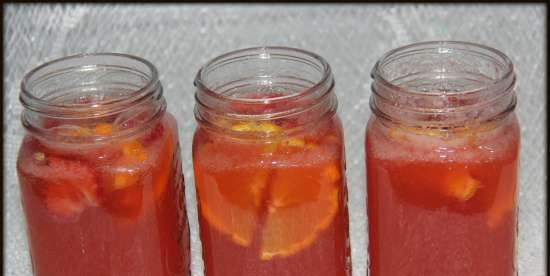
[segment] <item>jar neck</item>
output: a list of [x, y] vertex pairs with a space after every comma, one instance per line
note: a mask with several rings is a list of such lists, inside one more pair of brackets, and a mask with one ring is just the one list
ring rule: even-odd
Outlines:
[[201, 125], [214, 129], [225, 129], [233, 123], [247, 121], [292, 121], [295, 127], [302, 127], [335, 113], [337, 106], [336, 96], [333, 92], [334, 81], [329, 64], [321, 57], [312, 53], [297, 49], [278, 47], [260, 47], [234, 51], [218, 57], [209, 62], [199, 70], [194, 83], [196, 87], [195, 100], [196, 98], [195, 115], [197, 120]]
[[389, 120], [405, 124], [435, 127], [450, 127], [474, 124], [501, 118], [514, 110], [516, 103], [514, 88], [516, 79], [512, 63], [508, 57], [499, 51], [485, 46], [466, 42], [444, 41], [436, 41], [413, 44], [392, 50], [384, 55], [375, 65], [372, 72], [373, 84], [370, 105], [374, 114]]
[[[24, 127], [33, 134], [56, 141], [77, 142], [90, 142], [111, 139], [122, 136], [129, 136], [145, 128], [162, 115], [167, 107], [163, 95], [163, 90], [155, 67], [147, 61], [130, 55], [109, 53], [99, 53], [97, 54], [83, 54], [61, 58], [44, 64], [34, 69], [24, 77], [21, 86], [20, 100], [24, 108], [21, 119]], [[100, 123], [108, 123], [116, 130], [109, 134], [94, 134], [79, 136], [73, 135], [73, 130], [85, 127], [92, 127]]]

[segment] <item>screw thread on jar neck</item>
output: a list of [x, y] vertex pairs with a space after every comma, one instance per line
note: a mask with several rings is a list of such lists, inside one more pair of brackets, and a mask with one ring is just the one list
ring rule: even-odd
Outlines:
[[508, 57], [498, 50], [481, 45], [466, 42], [446, 41], [435, 41], [412, 44], [395, 49], [385, 54], [375, 65], [372, 72], [373, 83], [370, 104], [373, 113], [389, 120], [412, 125], [443, 127], [460, 126], [474, 122], [478, 123], [503, 117], [514, 110], [516, 102], [514, 88], [516, 80], [512, 63]]
[[[116, 127], [120, 127], [116, 134], [84, 137], [71, 137], [71, 141], [98, 140], [103, 140], [121, 136], [131, 135], [143, 128], [147, 127], [147, 123], [154, 120], [164, 113], [166, 106], [161, 85], [156, 68], [148, 61], [131, 55], [111, 53], [95, 53], [70, 56], [48, 62], [30, 71], [24, 78], [21, 85], [20, 100], [24, 108], [21, 119], [23, 125], [29, 132], [56, 140], [63, 140], [63, 132], [56, 131], [56, 127], [63, 126], [77, 126], [102, 122], [112, 123]], [[131, 120], [139, 117], [141, 123], [130, 126], [124, 124]], [[49, 121], [56, 121], [54, 128], [48, 125]]]
[[241, 121], [265, 121], [283, 119], [295, 120], [301, 124], [312, 123], [326, 115], [335, 113], [337, 102], [333, 91], [334, 81], [330, 66], [322, 57], [303, 50], [283, 47], [258, 47], [234, 51], [215, 58], [202, 67], [198, 72], [194, 83], [197, 89], [195, 95], [196, 102], [195, 111], [196, 118], [202, 125], [215, 129], [225, 128], [222, 122]]

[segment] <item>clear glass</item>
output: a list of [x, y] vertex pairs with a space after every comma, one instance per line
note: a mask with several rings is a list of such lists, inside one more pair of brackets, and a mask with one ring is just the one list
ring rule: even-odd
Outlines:
[[328, 63], [317, 55], [297, 49], [274, 47], [265, 47], [240, 50], [217, 57], [200, 69], [196, 78], [196, 116], [198, 123], [193, 142], [193, 154], [195, 182], [199, 205], [200, 236], [202, 243], [206, 276], [306, 275], [327, 276], [351, 276], [351, 267], [349, 253], [347, 198], [342, 125], [336, 113], [337, 100], [333, 91], [334, 81]]
[[26, 132], [19, 151], [17, 166], [34, 275], [39, 276], [106, 276], [125, 275], [160, 276], [189, 275], [189, 230], [184, 204], [183, 180], [176, 121], [165, 109], [166, 105], [155, 67], [147, 61], [129, 55], [105, 53], [70, 56], [41, 65], [27, 74], [23, 80], [20, 98], [24, 107], [22, 122]]
[[371, 104], [373, 114], [368, 123], [365, 143], [367, 178], [367, 207], [369, 231], [369, 270], [371, 276], [462, 276], [466, 275], [487, 276], [508, 276], [517, 275], [515, 256], [517, 229], [517, 175], [519, 152], [519, 126], [514, 110], [516, 102], [514, 89], [515, 77], [511, 61], [502, 53], [486, 46], [464, 42], [442, 41], [413, 44], [393, 50], [382, 57], [374, 67]]

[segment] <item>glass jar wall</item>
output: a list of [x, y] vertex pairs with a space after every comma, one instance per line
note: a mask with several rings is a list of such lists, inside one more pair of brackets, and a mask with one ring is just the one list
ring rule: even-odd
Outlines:
[[347, 203], [343, 138], [341, 122], [336, 113], [337, 101], [333, 90], [334, 82], [330, 67], [324, 59], [307, 51], [288, 48], [264, 47], [234, 51], [215, 58], [200, 69], [196, 78], [196, 116], [198, 123], [193, 142], [193, 157], [196, 189], [199, 205], [199, 222], [206, 276], [308, 275], [325, 276], [350, 276]]
[[26, 132], [20, 148], [17, 164], [23, 208], [26, 217], [28, 237], [34, 275], [39, 276], [109, 275], [158, 276], [189, 275], [189, 232], [184, 203], [183, 180], [176, 121], [165, 109], [166, 105], [155, 67], [144, 59], [122, 54], [83, 54], [55, 60], [40, 66], [28, 73], [22, 83], [21, 101], [24, 107], [22, 122]]
[[365, 142], [367, 179], [367, 209], [369, 229], [369, 268], [371, 276], [430, 276], [495, 275], [508, 276], [517, 275], [515, 256], [517, 229], [517, 177], [519, 146], [519, 126], [514, 110], [516, 100], [514, 91], [515, 77], [511, 61], [503, 53], [488, 47], [470, 43], [449, 41], [418, 43], [392, 50], [383, 56], [374, 67], [371, 103], [373, 114], [368, 123]]

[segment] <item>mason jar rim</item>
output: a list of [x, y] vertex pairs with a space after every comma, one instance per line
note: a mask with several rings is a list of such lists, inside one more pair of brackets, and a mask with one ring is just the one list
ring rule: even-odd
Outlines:
[[[144, 123], [118, 132], [112, 135], [81, 137], [70, 137], [71, 142], [76, 143], [107, 140], [130, 136], [148, 127], [148, 123], [159, 118], [165, 111], [166, 105], [156, 67], [148, 60], [129, 54], [106, 52], [84, 53], [66, 56], [46, 62], [29, 71], [22, 80], [19, 98], [24, 108], [21, 117], [22, 124], [27, 131], [52, 140], [66, 140], [63, 134], [58, 134], [44, 127], [38, 123], [38, 118], [55, 118], [65, 120], [81, 120], [90, 119], [99, 120], [113, 116], [117, 116], [124, 111], [143, 104], [151, 103], [155, 110], [149, 115]], [[142, 80], [124, 96], [103, 101], [87, 103], [72, 103], [66, 104], [48, 100], [44, 96], [36, 94], [32, 85], [38, 85], [43, 82], [82, 69], [91, 69], [96, 73], [100, 68], [105, 68], [107, 73], [111, 70], [122, 69], [128, 73], [140, 76]], [[102, 62], [89, 62], [95, 58], [108, 58]], [[59, 90], [46, 90], [46, 94], [55, 93]], [[80, 87], [83, 83], [77, 83], [75, 87]]]
[[[330, 65], [322, 56], [309, 51], [297, 48], [282, 46], [259, 46], [255, 47], [244, 48], [228, 52], [220, 55], [209, 60], [199, 69], [195, 78], [194, 84], [197, 88], [211, 97], [221, 100], [232, 102], [261, 103], [259, 102], [274, 103], [281, 101], [303, 97], [308, 95], [323, 87], [327, 82], [331, 80], [332, 72]], [[293, 53], [297, 53], [306, 57], [310, 57], [320, 64], [322, 71], [322, 76], [315, 84], [299, 93], [284, 96], [265, 99], [246, 99], [229, 97], [217, 92], [205, 82], [204, 78], [205, 70], [212, 66], [234, 58], [253, 57], [258, 57], [261, 59], [270, 59], [273, 51], [279, 51], [286, 52], [281, 54], [287, 56]], [[267, 57], [263, 56], [261, 52], [269, 54]]]
[[420, 94], [424, 96], [440, 96], [442, 92], [419, 92], [407, 89], [401, 89], [400, 85], [396, 85], [392, 81], [387, 79], [381, 69], [382, 66], [393, 57], [398, 58], [400, 54], [404, 54], [410, 52], [414, 52], [429, 49], [440, 49], [449, 46], [448, 49], [460, 49], [456, 46], [465, 46], [473, 48], [465, 51], [469, 51], [477, 49], [486, 51], [490, 53], [494, 54], [500, 58], [501, 63], [505, 68], [505, 73], [492, 81], [488, 86], [482, 86], [475, 89], [459, 92], [462, 94], [466, 94], [477, 93], [489, 89], [496, 86], [500, 83], [514, 77], [514, 67], [510, 58], [501, 51], [492, 47], [481, 44], [466, 41], [450, 40], [433, 40], [413, 43], [393, 49], [385, 53], [378, 59], [371, 72], [371, 77], [382, 85], [390, 89], [399, 90], [403, 93], [414, 94]]
[[[134, 55], [122, 53], [110, 52], [86, 52], [65, 56], [45, 62], [26, 73], [21, 82], [21, 89], [20, 100], [24, 107], [32, 110], [36, 112], [40, 112], [39, 108], [34, 108], [34, 106], [44, 106], [50, 108], [63, 109], [67, 108], [74, 109], [74, 107], [67, 107], [66, 105], [54, 103], [37, 96], [32, 93], [29, 85], [32, 83], [30, 79], [41, 70], [53, 65], [62, 63], [66, 61], [94, 57], [108, 57], [110, 56], [124, 58], [135, 61], [144, 65], [151, 71], [148, 73], [149, 77], [146, 84], [137, 90], [133, 91], [133, 95], [140, 95], [148, 91], [153, 90], [159, 80], [157, 68], [152, 63], [145, 59]], [[133, 97], [121, 98], [112, 101], [107, 104], [115, 104], [127, 101]], [[99, 65], [90, 63], [82, 65], [75, 66], [75, 68], [82, 68], [88, 66]], [[107, 63], [107, 66], [112, 65]]]

